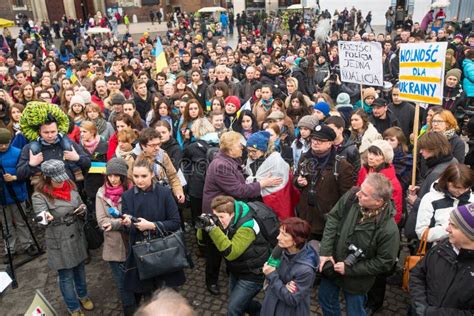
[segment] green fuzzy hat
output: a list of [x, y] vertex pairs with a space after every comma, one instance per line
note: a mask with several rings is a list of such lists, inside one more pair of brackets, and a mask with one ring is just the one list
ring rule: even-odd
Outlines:
[[33, 141], [39, 137], [39, 127], [47, 122], [56, 121], [60, 133], [67, 134], [69, 127], [69, 119], [65, 113], [56, 105], [44, 102], [36, 101], [30, 101], [21, 115], [20, 124], [21, 131], [28, 140]]

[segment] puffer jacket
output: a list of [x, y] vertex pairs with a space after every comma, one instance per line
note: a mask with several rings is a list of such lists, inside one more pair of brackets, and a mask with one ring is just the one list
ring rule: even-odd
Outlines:
[[461, 315], [474, 315], [474, 291], [472, 290], [474, 278], [474, 250], [460, 249], [458, 254], [448, 240], [445, 240], [431, 249], [410, 273], [410, 281], [409, 286], [412, 303], [413, 308], [418, 312], [414, 315], [436, 316]]
[[429, 192], [422, 197], [418, 210], [415, 230], [419, 238], [421, 239], [423, 233], [426, 228], [430, 227], [427, 240], [429, 242], [435, 242], [445, 238], [449, 235], [446, 231], [448, 224], [451, 211], [459, 206], [468, 204], [474, 202], [474, 195], [471, 190], [466, 192], [457, 198], [453, 196], [448, 192], [441, 191], [438, 187], [438, 180], [432, 186]]
[[[281, 263], [277, 270], [267, 275], [268, 285], [262, 305], [260, 315], [265, 316], [271, 316], [286, 315], [291, 316], [310, 315], [310, 297], [314, 280], [319, 264], [319, 257], [315, 250], [308, 244], [305, 244], [299, 252], [295, 254], [290, 254], [284, 250], [281, 259]], [[289, 292], [285, 285], [291, 281], [296, 282], [297, 291], [294, 293]]]
[[463, 83], [463, 87], [465, 91], [467, 97], [474, 97], [474, 60], [470, 59], [464, 59], [462, 66], [463, 66], [463, 72], [464, 76]]
[[[3, 169], [1, 171], [2, 179], [0, 180], [0, 184], [4, 197], [0, 198], [0, 205], [6, 206], [15, 203], [15, 201], [11, 195], [3, 178], [3, 174], [7, 173], [14, 176], [16, 175], [16, 167], [20, 156], [21, 150], [17, 148], [10, 145], [6, 152], [0, 152], [0, 165]], [[10, 182], [18, 200], [21, 202], [26, 201], [28, 194], [25, 182], [21, 181], [14, 181]]]

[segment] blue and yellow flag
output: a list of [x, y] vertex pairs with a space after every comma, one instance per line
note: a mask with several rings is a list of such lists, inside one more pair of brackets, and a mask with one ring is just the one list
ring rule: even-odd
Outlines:
[[157, 72], [161, 72], [165, 67], [169, 67], [168, 66], [165, 53], [163, 49], [163, 47], [161, 41], [159, 37], [157, 37], [156, 47], [155, 51], [156, 57], [156, 68]]
[[106, 172], [106, 163], [104, 162], [91, 162], [91, 166], [88, 173], [91, 174], [105, 174]]

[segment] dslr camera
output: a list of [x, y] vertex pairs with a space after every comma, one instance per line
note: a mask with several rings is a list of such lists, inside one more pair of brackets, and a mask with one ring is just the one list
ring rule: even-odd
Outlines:
[[[360, 259], [365, 257], [364, 251], [353, 244], [348, 245], [349, 255], [343, 260], [344, 264], [350, 267], [354, 265]], [[339, 274], [334, 271], [334, 266], [332, 262], [330, 261], [326, 261], [321, 271], [322, 275], [331, 280], [336, 278]]]
[[217, 216], [213, 214], [209, 214], [205, 213], [207, 214], [202, 214], [198, 217], [196, 219], [195, 227], [198, 229], [203, 229], [214, 224], [222, 228], [219, 220]]

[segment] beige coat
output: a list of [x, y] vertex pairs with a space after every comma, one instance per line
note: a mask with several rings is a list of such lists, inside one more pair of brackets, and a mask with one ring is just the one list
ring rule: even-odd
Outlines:
[[[163, 167], [159, 166], [159, 172], [157, 178], [158, 181], [165, 180], [169, 185], [174, 195], [175, 196], [180, 195], [184, 195], [184, 191], [178, 176], [175, 168], [171, 160], [166, 152], [162, 149], [160, 149], [160, 152], [157, 157], [162, 155], [162, 160], [160, 161]], [[128, 174], [130, 179], [134, 179], [133, 178], [132, 168], [129, 168]], [[133, 160], [132, 163], [133, 166]], [[156, 161], [155, 164], [156, 166]]]
[[[112, 230], [107, 232], [104, 231], [104, 239], [102, 255], [103, 260], [107, 261], [124, 262], [126, 259], [126, 248], [122, 236], [122, 232], [119, 230], [122, 228], [121, 219], [116, 219], [111, 216], [108, 211], [109, 207], [113, 207], [112, 201], [104, 196], [104, 186], [99, 188], [96, 197], [96, 218], [100, 228], [105, 224], [112, 223]], [[119, 201], [118, 210], [121, 211], [121, 198]]]

